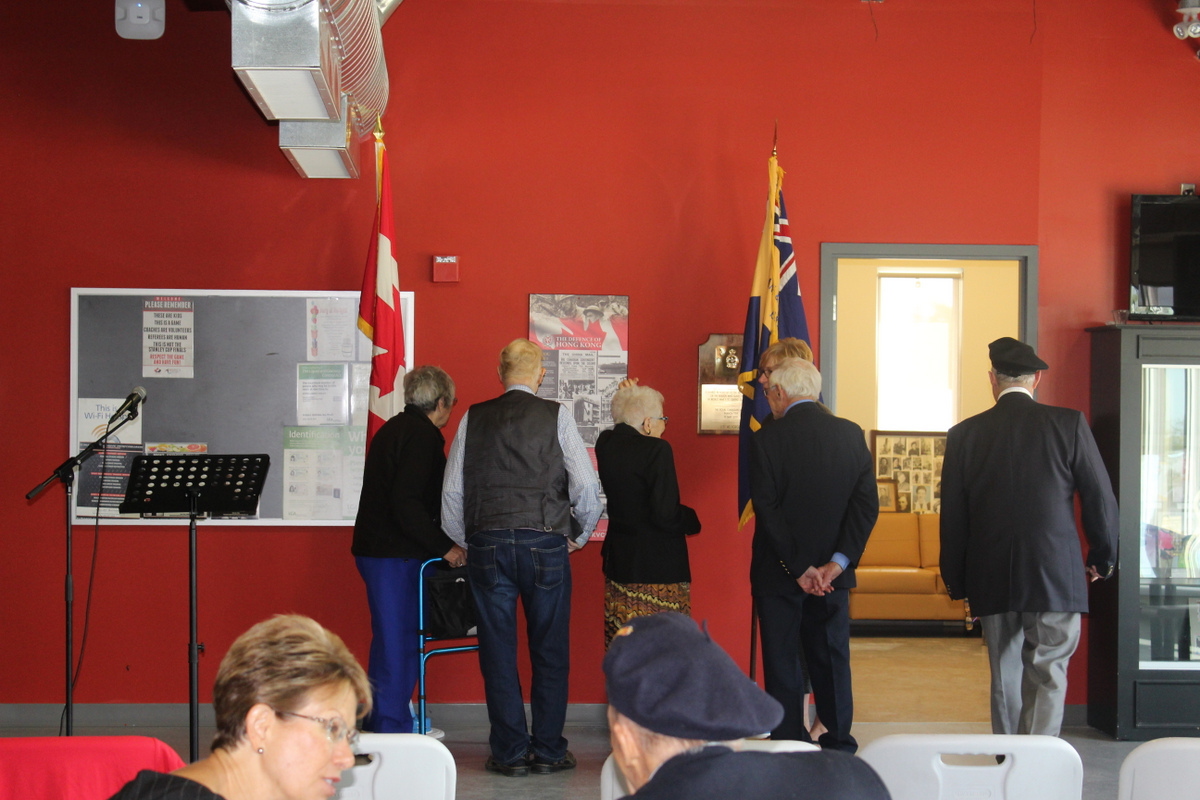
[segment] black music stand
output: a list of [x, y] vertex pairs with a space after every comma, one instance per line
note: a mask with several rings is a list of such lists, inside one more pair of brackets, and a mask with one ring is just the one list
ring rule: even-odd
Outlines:
[[147, 515], [189, 513], [190, 628], [189, 651], [190, 682], [189, 687], [190, 762], [198, 760], [199, 712], [198, 689], [198, 657], [204, 646], [197, 641], [197, 517], [202, 514], [218, 514], [224, 516], [252, 516], [256, 514], [270, 460], [267, 454], [243, 455], [140, 455], [134, 459], [125, 498], [119, 507], [120, 512]]

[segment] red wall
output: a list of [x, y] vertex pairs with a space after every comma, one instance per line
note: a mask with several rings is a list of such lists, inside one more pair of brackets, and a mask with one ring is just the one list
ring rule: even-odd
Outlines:
[[[1175, 17], [1171, 0], [1096, 0], [1085, 7], [1059, 0], [864, 4], [845, 0], [615, 3], [405, 0], [384, 29], [392, 96], [385, 122], [392, 161], [401, 285], [416, 292], [417, 361], [447, 367], [467, 403], [496, 393], [495, 357], [503, 343], [523, 334], [528, 292], [617, 293], [631, 295], [631, 372], [666, 393], [683, 492], [706, 526], [693, 545], [694, 613], [743, 664], [748, 660], [748, 533], [735, 530], [735, 439], [694, 435], [695, 348], [710, 333], [740, 331], [765, 202], [766, 164], [775, 119], [807, 312], [817, 335], [820, 242], [1031, 244], [1040, 246], [1040, 352], [1054, 366], [1043, 386], [1043, 400], [1087, 408], [1087, 327], [1122, 304], [1129, 192], [1170, 192], [1200, 176], [1200, 64], [1168, 31]], [[188, 13], [181, 0], [168, 0], [167, 36], [151, 43], [120, 40], [104, 3], [53, 10], [41, 4], [6, 4], [4, 163], [5, 210], [0, 218], [8, 301], [0, 326], [7, 353], [0, 408], [8, 422], [0, 516], [0, 625], [9, 648], [0, 663], [0, 704], [61, 701], [64, 543], [60, 489], [29, 503], [19, 498], [65, 456], [68, 422], [69, 286], [350, 290], [358, 288], [373, 211], [373, 181], [302, 181], [278, 151], [276, 134], [241, 92], [229, 66], [229, 17], [223, 12]], [[75, 694], [78, 702], [182, 702], [187, 698], [187, 533], [181, 528], [106, 527], [100, 532], [87, 660]], [[365, 599], [349, 553], [350, 528], [200, 529], [200, 637], [210, 648], [200, 667], [203, 700], [228, 642], [256, 620], [282, 610], [309, 613], [339, 632], [364, 659], [370, 638]], [[572, 701], [603, 702], [599, 547], [576, 554]], [[474, 659], [465, 655], [438, 663], [430, 694], [440, 700], [481, 701]], [[77, 617], [81, 627], [93, 534], [76, 529]], [[455, 286], [429, 282], [430, 255], [459, 254], [464, 278]], [[1085, 658], [1073, 663], [1070, 701], [1085, 702]]]

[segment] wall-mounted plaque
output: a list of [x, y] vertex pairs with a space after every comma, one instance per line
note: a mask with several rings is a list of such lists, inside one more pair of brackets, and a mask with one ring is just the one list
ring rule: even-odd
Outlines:
[[742, 371], [743, 336], [739, 334], [712, 334], [705, 343], [699, 346], [698, 365], [698, 402], [697, 431], [702, 434], [737, 434], [739, 428], [742, 396], [737, 385], [738, 374]]

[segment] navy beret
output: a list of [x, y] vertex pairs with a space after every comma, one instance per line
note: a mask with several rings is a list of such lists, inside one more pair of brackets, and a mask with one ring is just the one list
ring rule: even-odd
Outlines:
[[1038, 357], [1032, 347], [1011, 337], [1002, 337], [989, 344], [989, 357], [994, 370], [1003, 374], [1013, 376], [1023, 375], [1049, 369], [1048, 365]]
[[750, 680], [722, 649], [688, 617], [673, 611], [635, 618], [617, 632], [603, 661], [609, 702], [613, 708], [637, 724], [653, 732], [677, 738], [720, 742], [770, 732], [783, 718], [782, 706]]

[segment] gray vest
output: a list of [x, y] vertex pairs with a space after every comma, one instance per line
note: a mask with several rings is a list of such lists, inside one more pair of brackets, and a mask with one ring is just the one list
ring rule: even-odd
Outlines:
[[467, 535], [485, 530], [525, 529], [570, 533], [572, 520], [567, 471], [557, 433], [559, 404], [520, 390], [511, 390], [494, 399], [474, 405], [470, 408], [463, 459], [464, 519]]

